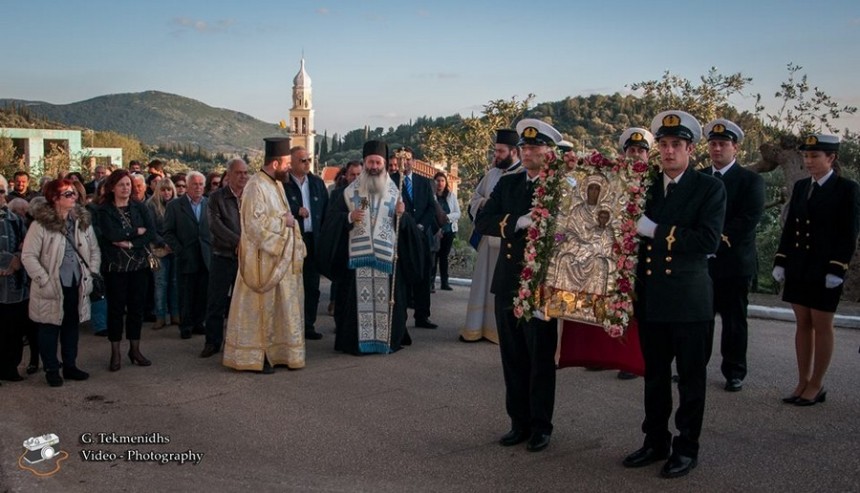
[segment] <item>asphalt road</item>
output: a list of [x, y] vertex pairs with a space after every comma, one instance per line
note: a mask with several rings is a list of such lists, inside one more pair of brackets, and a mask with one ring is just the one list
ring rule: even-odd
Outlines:
[[[559, 370], [553, 441], [546, 451], [530, 454], [524, 447], [502, 448], [496, 441], [510, 426], [504, 411], [504, 391], [497, 346], [489, 343], [465, 344], [457, 342], [457, 331], [462, 322], [469, 288], [457, 286], [454, 291], [434, 294], [432, 313], [439, 330], [410, 329], [415, 345], [393, 355], [356, 357], [333, 352], [333, 319], [321, 314], [317, 328], [326, 338], [307, 343], [307, 367], [299, 371], [278, 370], [273, 376], [238, 372], [222, 367], [218, 357], [199, 359], [203, 336], [181, 341], [175, 326], [157, 332], [145, 327], [142, 350], [155, 363], [149, 368], [131, 367], [125, 358], [121, 372], [108, 373], [109, 345], [105, 339], [82, 333], [79, 362], [92, 379], [49, 389], [42, 374], [0, 386], [0, 491], [323, 491], [580, 491], [617, 493], [627, 491], [860, 492], [860, 330], [837, 329], [837, 346], [826, 384], [828, 402], [806, 409], [782, 404], [779, 398], [793, 389], [795, 374], [792, 322], [752, 320], [749, 355], [750, 373], [742, 393], [723, 392], [718, 356], [711, 360], [706, 413], [698, 468], [685, 478], [670, 480], [658, 478], [659, 464], [631, 471], [620, 466], [621, 458], [641, 445], [642, 379], [618, 381], [612, 371], [590, 372], [573, 368]], [[59, 448], [69, 454], [55, 474], [41, 478], [18, 466], [24, 439], [54, 432], [60, 439]], [[170, 440], [159, 444], [82, 443], [141, 435]], [[150, 460], [181, 454], [204, 454], [198, 462], [160, 464]], [[58, 464], [55, 459], [31, 466], [36, 472], [48, 473]]]

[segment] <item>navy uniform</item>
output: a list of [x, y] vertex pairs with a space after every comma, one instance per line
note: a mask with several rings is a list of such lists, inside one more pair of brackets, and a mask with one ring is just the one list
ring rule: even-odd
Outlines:
[[649, 130], [639, 127], [630, 127], [623, 132], [619, 138], [618, 145], [625, 154], [627, 150], [630, 146], [642, 148], [649, 152], [654, 143], [654, 136]]
[[[816, 182], [812, 179], [802, 179], [795, 183], [786, 221], [774, 262], [776, 267], [784, 269], [785, 286], [783, 292], [783, 301], [826, 312], [835, 312], [842, 292], [842, 282], [847, 274], [849, 262], [853, 255], [860, 230], [860, 186], [855, 182], [837, 175], [834, 169]], [[800, 150], [838, 152], [839, 142], [837, 137], [828, 135], [813, 135], [806, 139]]]
[[[713, 164], [701, 171], [722, 180], [726, 191], [726, 211], [719, 249], [709, 262], [709, 270], [714, 283], [714, 312], [721, 317], [721, 371], [726, 380], [725, 390], [738, 392], [747, 373], [747, 362], [746, 358], [748, 325], [747, 320], [748, 295], [752, 278], [757, 270], [756, 229], [764, 210], [765, 187], [763, 178], [757, 173], [749, 170], [733, 160], [719, 169]], [[733, 122], [725, 119], [716, 119], [706, 125], [704, 131], [708, 141], [717, 140], [729, 141], [736, 145], [742, 142], [744, 134], [741, 128]], [[712, 320], [710, 329], [713, 336], [714, 324]]]
[[[506, 388], [506, 410], [511, 419], [511, 430], [499, 442], [507, 447], [528, 440], [527, 449], [538, 452], [547, 446], [553, 429], [552, 416], [554, 407], [557, 335], [556, 321], [552, 319], [545, 321], [535, 317], [528, 322], [518, 320], [513, 313], [513, 301], [518, 291], [527, 239], [526, 234], [530, 220], [526, 218], [532, 207], [534, 182], [527, 172], [503, 175], [475, 219], [475, 227], [483, 235], [500, 237], [501, 247], [492, 280], [491, 291], [495, 296], [495, 311], [502, 364]], [[545, 145], [553, 147], [561, 140], [561, 135], [551, 126], [538, 120], [528, 119], [518, 122], [519, 145]]]
[[[645, 363], [644, 420], [642, 428], [646, 436], [642, 447], [624, 459], [624, 467], [641, 467], [669, 457], [660, 473], [665, 477], [676, 477], [686, 474], [696, 465], [705, 404], [707, 355], [709, 327], [713, 317], [712, 282], [708, 272], [708, 256], [717, 250], [725, 213], [725, 189], [719, 180], [690, 169], [687, 162], [681, 173], [673, 178], [661, 172], [650, 189], [643, 214], [636, 227], [641, 237], [637, 269], [635, 312], [639, 322], [640, 342]], [[650, 126], [657, 142], [666, 137], [675, 137], [694, 144], [701, 138], [701, 127], [694, 117], [682, 111], [671, 110], [657, 115]], [[679, 405], [674, 418], [679, 435], [673, 439], [667, 425], [672, 411], [672, 363], [675, 359], [679, 377]]]

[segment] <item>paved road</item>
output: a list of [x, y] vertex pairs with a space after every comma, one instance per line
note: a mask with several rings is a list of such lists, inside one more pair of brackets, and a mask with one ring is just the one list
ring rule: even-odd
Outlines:
[[[641, 444], [642, 380], [618, 381], [613, 372], [588, 372], [574, 368], [559, 371], [554, 436], [549, 449], [529, 454], [524, 447], [502, 448], [495, 443], [509, 425], [503, 410], [503, 385], [497, 347], [489, 343], [465, 344], [456, 341], [469, 290], [457, 286], [454, 291], [434, 294], [433, 319], [442, 326], [437, 330], [410, 329], [415, 345], [393, 355], [357, 357], [333, 353], [332, 319], [322, 314], [318, 328], [326, 338], [308, 343], [307, 368], [300, 371], [279, 370], [272, 376], [236, 372], [222, 367], [217, 358], [198, 359], [203, 336], [181, 341], [174, 326], [161, 331], [144, 330], [143, 350], [155, 365], [146, 369], [125, 365], [119, 373], [108, 373], [108, 341], [84, 333], [79, 364], [93, 374], [88, 382], [69, 382], [60, 389], [49, 388], [41, 375], [0, 387], [0, 491], [253, 491], [570, 491], [607, 492], [640, 491], [860, 492], [860, 331], [837, 329], [837, 348], [827, 382], [828, 398], [825, 404], [803, 409], [782, 404], [778, 399], [792, 389], [794, 380], [793, 323], [755, 319], [750, 340], [750, 375], [742, 393], [724, 393], [716, 357], [710, 367], [708, 402], [699, 467], [686, 478], [666, 481], [657, 477], [659, 465], [637, 470], [622, 469], [620, 459]], [[69, 457], [54, 476], [41, 478], [17, 467], [23, 439], [46, 433], [56, 433]], [[199, 464], [82, 460], [83, 450], [121, 455], [128, 450], [161, 453], [204, 453]], [[84, 433], [113, 433], [124, 436], [158, 433], [170, 443], [149, 445], [81, 444]]]

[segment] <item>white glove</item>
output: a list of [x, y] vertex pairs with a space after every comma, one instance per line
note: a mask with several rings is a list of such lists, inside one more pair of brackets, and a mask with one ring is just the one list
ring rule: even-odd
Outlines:
[[526, 229], [533, 225], [533, 221], [529, 214], [518, 217], [516, 224], [515, 230], [519, 231], [520, 230]]
[[843, 283], [843, 279], [835, 275], [831, 274], [827, 274], [825, 278], [825, 287], [828, 289], [832, 289], [837, 287]]
[[654, 238], [655, 233], [657, 225], [658, 224], [651, 220], [646, 216], [642, 215], [637, 223], [637, 232], [640, 236], [644, 236], [650, 238]]
[[775, 266], [772, 272], [772, 276], [775, 281], [779, 283], [783, 283], [785, 280], [785, 271], [784, 267], [780, 266]]

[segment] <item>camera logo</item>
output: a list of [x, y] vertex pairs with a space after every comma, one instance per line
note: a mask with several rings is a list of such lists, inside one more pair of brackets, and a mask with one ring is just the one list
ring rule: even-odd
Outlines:
[[52, 459], [56, 454], [55, 446], [59, 445], [59, 437], [55, 434], [50, 433], [42, 436], [29, 438], [23, 442], [23, 446], [26, 450], [24, 456], [24, 460], [31, 465], [45, 460]]
[[[18, 461], [19, 467], [41, 477], [51, 476], [60, 470], [60, 462], [68, 458], [68, 453], [59, 449], [59, 437], [55, 434], [49, 433], [44, 435], [26, 439], [23, 443], [24, 451]], [[57, 459], [52, 471], [41, 471], [30, 466], [39, 464], [39, 467], [53, 463], [53, 459]]]

